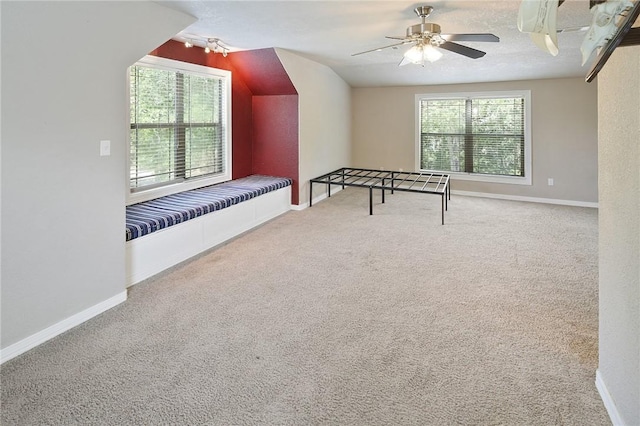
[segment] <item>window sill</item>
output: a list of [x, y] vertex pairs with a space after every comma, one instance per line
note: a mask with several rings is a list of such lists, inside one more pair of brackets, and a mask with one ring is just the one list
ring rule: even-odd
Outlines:
[[202, 178], [196, 178], [183, 182], [158, 187], [137, 192], [132, 192], [129, 188], [126, 206], [158, 198], [165, 196], [216, 184], [231, 180], [231, 173]]
[[420, 170], [421, 172], [438, 173], [442, 173], [449, 174], [450, 178], [454, 180], [476, 181], [477, 182], [493, 183], [517, 185], [532, 185], [531, 177], [521, 177], [505, 176], [482, 174], [478, 174], [459, 172], [436, 171], [428, 170]]

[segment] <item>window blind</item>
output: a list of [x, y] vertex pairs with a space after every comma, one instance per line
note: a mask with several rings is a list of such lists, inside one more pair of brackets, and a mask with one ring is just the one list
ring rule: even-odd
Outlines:
[[525, 151], [525, 99], [521, 96], [507, 98], [464, 98], [442, 99], [424, 99], [420, 101], [420, 168], [427, 170], [457, 172], [521, 177], [525, 175], [524, 155]]
[[225, 166], [225, 128], [224, 124], [225, 86], [223, 77], [204, 76], [193, 73], [136, 65], [130, 69], [130, 186], [133, 191], [165, 185], [199, 177], [223, 173]]

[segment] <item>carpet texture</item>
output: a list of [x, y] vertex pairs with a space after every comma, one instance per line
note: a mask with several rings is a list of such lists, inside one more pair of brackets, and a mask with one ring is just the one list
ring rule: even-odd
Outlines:
[[211, 424], [486, 425], [610, 425], [594, 384], [597, 361], [597, 210], [453, 196], [444, 226], [440, 225], [440, 197], [421, 194], [394, 193], [382, 205], [377, 198], [373, 216], [368, 215], [368, 191], [351, 187], [304, 211], [288, 213], [216, 249], [131, 288], [128, 301], [5, 364], [1, 368], [2, 425], [75, 424]]

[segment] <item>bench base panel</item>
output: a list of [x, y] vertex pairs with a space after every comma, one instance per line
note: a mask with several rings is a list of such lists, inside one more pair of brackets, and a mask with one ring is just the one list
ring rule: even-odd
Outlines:
[[136, 284], [173, 266], [220, 244], [290, 210], [291, 186], [287, 186], [240, 203], [161, 230], [126, 242], [126, 269], [127, 287]]

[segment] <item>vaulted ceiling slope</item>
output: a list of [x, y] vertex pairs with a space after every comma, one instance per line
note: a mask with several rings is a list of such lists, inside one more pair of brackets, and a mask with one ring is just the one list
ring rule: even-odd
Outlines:
[[[423, 2], [385, 1], [217, 1], [194, 0], [190, 1], [159, 1], [162, 5], [194, 15], [199, 20], [179, 34], [178, 38], [192, 35], [199, 36], [203, 40], [209, 37], [219, 38], [235, 51], [275, 47], [286, 49], [330, 67], [352, 87], [448, 84], [570, 77], [585, 77], [589, 64], [582, 68], [580, 46], [585, 35], [585, 31], [569, 31], [558, 34], [559, 54], [554, 57], [536, 47], [527, 34], [520, 33], [517, 28], [517, 18], [521, 0], [427, 0]], [[472, 59], [447, 51], [439, 61], [422, 66], [416, 65], [397, 67], [403, 54], [409, 47], [402, 46], [397, 49], [388, 49], [357, 56], [351, 54], [393, 43], [384, 36], [404, 36], [407, 27], [421, 22], [412, 9], [422, 5], [431, 5], [435, 9], [426, 21], [440, 24], [443, 33], [493, 33], [501, 39], [498, 43], [460, 42], [467, 46], [488, 52], [483, 58]], [[566, 0], [558, 10], [557, 29], [587, 27], [591, 22], [588, 0]]]

